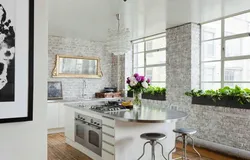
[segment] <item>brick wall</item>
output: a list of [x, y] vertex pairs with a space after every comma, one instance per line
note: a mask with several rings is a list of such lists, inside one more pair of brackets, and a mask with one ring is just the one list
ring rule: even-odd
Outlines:
[[[178, 127], [188, 127], [197, 129], [199, 131], [195, 136], [196, 140], [201, 146], [205, 146], [210, 142], [217, 145], [213, 145], [215, 150], [216, 146], [224, 145], [222, 150], [226, 150], [226, 146], [228, 146], [228, 151], [233, 148], [233, 154], [239, 156], [244, 157], [249, 157], [250, 147], [249, 138], [250, 140], [250, 110], [219, 107], [212, 106], [192, 105], [191, 102], [191, 98], [184, 95], [185, 92], [193, 88], [199, 88], [199, 63], [200, 47], [199, 43], [200, 33], [200, 29], [199, 25], [193, 24], [187, 24], [175, 28], [167, 29], [167, 72], [167, 100], [162, 102], [163, 101], [144, 100], [144, 103], [151, 104], [158, 104], [169, 108], [187, 112], [189, 116], [186, 120], [178, 123]], [[126, 66], [132, 66], [131, 55], [125, 55], [130, 57], [126, 58]], [[131, 69], [126, 69], [126, 73], [131, 73]], [[249, 151], [244, 153], [238, 149]], [[210, 149], [214, 149], [210, 145]]]
[[52, 72], [55, 65], [55, 56], [58, 54], [65, 55], [88, 56], [92, 56], [101, 58], [101, 69], [103, 73], [103, 77], [99, 79], [85, 79], [87, 84], [87, 88], [84, 92], [87, 94], [92, 95], [96, 92], [98, 92], [106, 86], [112, 86], [111, 81], [112, 71], [111, 73], [112, 67], [112, 54], [108, 53], [105, 49], [105, 44], [102, 42], [85, 41], [85, 40], [69, 38], [53, 36], [49, 36], [49, 51], [48, 62], [49, 60], [48, 67], [48, 81], [61, 81], [63, 86], [63, 96], [68, 99], [73, 98], [81, 97], [83, 89], [83, 78], [52, 78]]

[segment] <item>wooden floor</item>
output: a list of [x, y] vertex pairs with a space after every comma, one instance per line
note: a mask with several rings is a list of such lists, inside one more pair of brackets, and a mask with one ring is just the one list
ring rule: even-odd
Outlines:
[[[65, 143], [65, 138], [63, 133], [58, 133], [60, 134], [52, 134], [48, 135], [48, 160], [91, 160], [91, 159], [79, 151], [73, 148]], [[224, 156], [220, 154], [206, 150], [206, 149], [197, 148], [198, 150], [202, 155], [202, 160], [238, 160], [240, 159], [231, 158], [233, 157]], [[193, 153], [190, 146], [189, 148], [188, 146], [188, 155], [190, 160], [199, 160], [198, 156]], [[178, 151], [174, 153], [173, 158], [179, 157], [181, 154], [181, 150], [179, 149], [176, 150]], [[180, 145], [182, 144], [178, 144], [178, 147], [182, 146]]]

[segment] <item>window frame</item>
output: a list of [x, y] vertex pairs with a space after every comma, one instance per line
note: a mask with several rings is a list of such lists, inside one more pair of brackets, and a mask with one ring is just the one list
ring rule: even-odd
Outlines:
[[[162, 38], [164, 38], [166, 39], [165, 44], [167, 45], [166, 33], [167, 32], [163, 32], [161, 33], [160, 33], [152, 35], [142, 38], [134, 40], [131, 41], [132, 49], [132, 72], [134, 72], [136, 68], [137, 69], [143, 69], [144, 73], [145, 77], [146, 76], [147, 68], [154, 67], [165, 67], [165, 71], [166, 73], [167, 65], [166, 67], [167, 62], [167, 58], [165, 63], [161, 63], [157, 64], [147, 65], [147, 55], [148, 53], [152, 53], [164, 51], [166, 52], [166, 59], [167, 57], [167, 46], [166, 47], [160, 48], [155, 49], [147, 50], [147, 42], [150, 41]], [[135, 67], [134, 64], [135, 56], [133, 56], [137, 54], [144, 54], [144, 66], [142, 67]], [[144, 50], [140, 52], [135, 52], [134, 44], [135, 45], [139, 43], [144, 43]], [[152, 81], [151, 79], [151, 83], [157, 83], [164, 84], [166, 88], [166, 77], [165, 81]]]
[[[240, 84], [249, 83], [250, 85], [250, 81], [225, 81], [225, 62], [230, 61], [241, 60], [245, 60], [249, 59], [250, 61], [250, 55], [241, 55], [226, 57], [226, 41], [230, 40], [243, 38], [248, 37], [250, 37], [250, 31], [248, 32], [232, 35], [226, 36], [225, 33], [225, 20], [228, 18], [230, 18], [244, 14], [250, 13], [250, 10], [246, 10], [248, 11], [245, 11], [234, 14], [229, 15], [224, 17], [201, 23], [200, 24], [201, 27], [200, 32], [200, 78], [199, 85], [201, 89], [202, 88], [202, 84], [209, 84], [207, 83], [213, 84], [220, 83], [221, 88], [225, 87], [225, 84], [232, 83], [236, 83]], [[202, 65], [205, 63], [209, 63], [211, 62], [220, 62], [221, 64], [221, 76], [220, 81], [206, 81], [202, 80]], [[202, 44], [205, 42], [214, 41], [216, 40], [220, 40], [221, 42], [221, 49], [220, 47], [221, 53], [221, 58], [218, 60], [202, 60], [203, 53]], [[221, 21], [221, 36], [218, 38], [203, 40], [203, 34], [202, 25], [214, 22], [216, 22], [217, 21]]]

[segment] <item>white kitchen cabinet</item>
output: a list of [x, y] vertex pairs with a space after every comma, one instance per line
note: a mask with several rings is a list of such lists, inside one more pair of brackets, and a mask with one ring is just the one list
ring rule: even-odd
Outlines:
[[64, 128], [65, 127], [64, 123], [65, 125], [65, 107], [63, 103], [59, 103], [58, 106], [58, 113], [59, 111], [58, 116], [59, 114], [58, 119], [58, 128]]
[[111, 154], [104, 150], [102, 150], [102, 159], [105, 160], [115, 160], [115, 156], [112, 154]]
[[64, 120], [65, 124], [64, 122], [65, 130], [65, 137], [73, 141], [74, 141], [75, 137], [74, 139], [75, 131], [74, 122], [75, 114], [74, 116], [75, 112], [74, 109], [66, 106], [64, 107], [65, 111], [65, 117], [64, 115], [65, 119]]
[[50, 129], [58, 128], [58, 123], [59, 115], [59, 111], [58, 113], [59, 108], [58, 103], [48, 103], [47, 108], [47, 128]]
[[[48, 103], [47, 108], [47, 129], [51, 130], [60, 129], [64, 128], [65, 124], [65, 107], [63, 103]], [[62, 130], [58, 130], [58, 132], [64, 131]], [[56, 131], [52, 132], [49, 133], [53, 133], [55, 132], [56, 134]]]

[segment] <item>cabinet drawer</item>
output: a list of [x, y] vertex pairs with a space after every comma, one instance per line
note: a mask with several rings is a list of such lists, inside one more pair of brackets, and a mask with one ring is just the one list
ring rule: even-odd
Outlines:
[[111, 154], [104, 150], [102, 150], [102, 159], [105, 160], [115, 160], [115, 156], [112, 154]]
[[108, 144], [104, 142], [102, 142], [102, 146], [104, 151], [109, 152], [107, 153], [115, 154], [115, 150], [114, 146]]
[[111, 128], [107, 126], [103, 125], [102, 128], [102, 132], [103, 132], [109, 135], [114, 136], [115, 136], [115, 132], [114, 128]]
[[114, 145], [115, 144], [115, 140], [114, 137], [112, 137], [104, 133], [105, 134], [102, 134], [103, 141], [108, 142], [110, 144]]
[[102, 124], [113, 127], [115, 127], [115, 120], [110, 118], [104, 117], [103, 115], [102, 120]]

